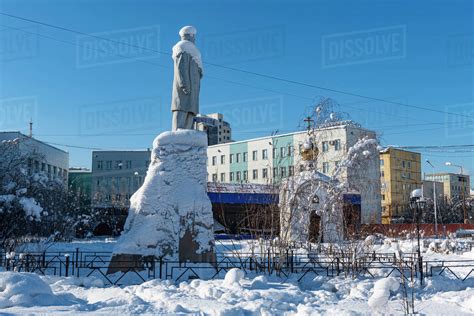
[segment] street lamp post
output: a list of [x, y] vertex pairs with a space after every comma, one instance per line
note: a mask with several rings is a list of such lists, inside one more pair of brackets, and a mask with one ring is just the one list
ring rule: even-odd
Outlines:
[[420, 235], [420, 228], [421, 214], [424, 210], [426, 206], [426, 201], [423, 196], [422, 189], [416, 189], [411, 192], [410, 197], [410, 208], [412, 209], [413, 213], [414, 220], [416, 221], [417, 241], [418, 268], [420, 273], [420, 280], [421, 286], [423, 283], [423, 262], [421, 254]]
[[[435, 233], [436, 239], [438, 236], [438, 232], [437, 213], [437, 202], [436, 187], [436, 183], [433, 179], [433, 191], [434, 209], [435, 228]], [[435, 172], [435, 168], [433, 164], [427, 159], [426, 161], [433, 169], [433, 175]]]
[[[462, 179], [461, 196], [462, 200], [463, 210], [464, 223], [466, 224], [468, 221], [467, 216], [467, 212], [465, 200], [465, 189], [464, 178], [460, 178]], [[463, 168], [461, 165], [457, 165], [450, 162], [446, 162], [445, 165], [447, 166], [451, 166], [460, 168], [460, 172], [462, 176], [463, 174]]]

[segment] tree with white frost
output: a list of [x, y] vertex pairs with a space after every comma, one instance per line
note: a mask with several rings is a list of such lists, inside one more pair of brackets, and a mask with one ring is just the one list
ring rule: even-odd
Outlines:
[[75, 219], [67, 216], [68, 199], [63, 181], [55, 176], [48, 177], [46, 173], [35, 168], [35, 162], [44, 162], [43, 157], [35, 152], [21, 152], [20, 147], [20, 139], [1, 141], [0, 146], [0, 249], [10, 250], [27, 237], [45, 237], [57, 232], [63, 233], [65, 227], [70, 226]]

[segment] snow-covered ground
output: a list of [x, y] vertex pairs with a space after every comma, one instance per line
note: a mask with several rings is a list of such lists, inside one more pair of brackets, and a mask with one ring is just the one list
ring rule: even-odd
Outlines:
[[[108, 286], [97, 276], [86, 278], [47, 276], [40, 276], [36, 274], [4, 272], [0, 272], [0, 313], [59, 313], [68, 314], [75, 313], [128, 314], [145, 313], [231, 315], [312, 315], [325, 314], [342, 315], [383, 313], [404, 314], [405, 302], [400, 277], [385, 277], [381, 270], [373, 271], [375, 278], [363, 277], [354, 278], [340, 276], [332, 278], [312, 275], [298, 282], [299, 275], [291, 275], [287, 278], [279, 278], [275, 276], [265, 276], [245, 275], [241, 270], [229, 270], [224, 279], [212, 280], [191, 280], [183, 282], [156, 279], [138, 285], [118, 286]], [[441, 275], [426, 278], [424, 288], [416, 287], [415, 300], [415, 311], [425, 314], [470, 315], [474, 314], [474, 276], [462, 282], [447, 272]], [[110, 251], [113, 244], [113, 240], [54, 244], [48, 251], [69, 251], [78, 247], [82, 250], [97, 251]], [[474, 252], [470, 251], [462, 254], [435, 252], [426, 247], [423, 258], [449, 260], [474, 259]], [[382, 244], [371, 246], [377, 252], [389, 252], [398, 249], [411, 251], [414, 242], [387, 240]], [[225, 241], [220, 244], [220, 248], [248, 250], [248, 242]], [[463, 268], [459, 272], [466, 276], [470, 268]]]

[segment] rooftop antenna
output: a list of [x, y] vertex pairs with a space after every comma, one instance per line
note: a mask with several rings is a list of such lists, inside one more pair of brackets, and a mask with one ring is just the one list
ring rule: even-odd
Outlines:
[[33, 136], [33, 124], [32, 119], [30, 119], [29, 126], [29, 137], [32, 138]]

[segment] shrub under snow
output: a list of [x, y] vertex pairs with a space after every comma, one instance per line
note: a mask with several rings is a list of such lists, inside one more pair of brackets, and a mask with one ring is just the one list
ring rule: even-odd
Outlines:
[[374, 287], [374, 291], [372, 295], [368, 301], [368, 305], [373, 309], [381, 309], [387, 305], [390, 296], [390, 292], [394, 292], [398, 290], [400, 285], [399, 281], [393, 277], [384, 278], [379, 280], [375, 282]]
[[15, 306], [21, 306], [25, 307], [38, 306], [65, 305], [69, 305], [75, 302], [75, 298], [71, 295], [67, 294], [60, 295], [56, 295], [52, 292], [51, 287], [40, 278], [37, 274], [29, 273], [1, 272], [0, 275], [0, 309]]
[[227, 272], [224, 279], [223, 284], [227, 286], [240, 285], [240, 281], [244, 278], [244, 274], [245, 275], [243, 271], [237, 268], [233, 268]]

